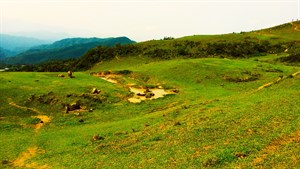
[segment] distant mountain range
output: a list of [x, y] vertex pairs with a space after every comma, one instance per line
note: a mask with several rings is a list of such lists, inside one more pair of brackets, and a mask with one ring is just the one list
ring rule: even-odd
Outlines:
[[73, 58], [77, 58], [81, 56], [89, 50], [97, 46], [113, 46], [117, 44], [123, 45], [126, 44], [131, 44], [135, 42], [126, 37], [118, 37], [116, 38], [71, 38], [63, 39], [47, 45], [42, 45], [31, 47], [30, 49], [18, 54], [14, 57], [10, 57], [5, 59], [5, 63], [12, 64], [34, 64], [43, 62], [51, 60], [61, 60]]
[[15, 36], [4, 34], [0, 34], [0, 58], [14, 56], [31, 48], [32, 47], [49, 43], [51, 42], [47, 41], [46, 41], [34, 38], [25, 37], [19, 36]]

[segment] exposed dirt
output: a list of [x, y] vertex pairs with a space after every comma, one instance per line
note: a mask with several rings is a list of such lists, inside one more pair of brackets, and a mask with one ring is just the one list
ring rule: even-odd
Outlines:
[[38, 109], [30, 108], [18, 105], [16, 103], [12, 102], [8, 103], [12, 106], [16, 107], [20, 109], [27, 110], [29, 110], [33, 112], [39, 114], [43, 114], [37, 110]]
[[45, 124], [50, 122], [51, 120], [52, 119], [48, 116], [44, 115], [40, 115], [36, 116], [32, 116], [32, 118], [39, 118], [41, 120], [40, 123], [34, 125], [35, 130], [37, 133], [39, 129]]
[[14, 167], [31, 168], [40, 169], [44, 169], [51, 168], [46, 165], [41, 166], [36, 163], [27, 163], [25, 162], [29, 160], [38, 154], [43, 153], [44, 153], [44, 151], [37, 148], [39, 147], [33, 146], [35, 147], [30, 147], [25, 151], [20, 154], [18, 158], [13, 161], [12, 164]]
[[[36, 146], [31, 147], [27, 148], [27, 150], [21, 153], [20, 154], [17, 159], [16, 159], [12, 161], [12, 165], [15, 167], [25, 168], [44, 169], [50, 168], [49, 166], [45, 165], [39, 165], [36, 163], [32, 162], [26, 163], [26, 162], [34, 157], [38, 154], [44, 153], [44, 151], [40, 149]], [[44, 124], [51, 122], [51, 118], [48, 116], [44, 115], [43, 116], [41, 112], [33, 108], [30, 108], [18, 105], [16, 103], [12, 102], [9, 103], [9, 104], [20, 109], [27, 110], [29, 110], [39, 115], [35, 116], [32, 116], [32, 118], [39, 118], [40, 120], [40, 122], [39, 123], [34, 125], [35, 131], [37, 134], [39, 130]]]
[[139, 103], [144, 100], [150, 100], [164, 97], [166, 95], [170, 94], [174, 94], [176, 93], [170, 90], [160, 89], [159, 88], [149, 89], [149, 93], [150, 92], [154, 94], [152, 97], [148, 98], [146, 96], [146, 89], [140, 88], [129, 87], [130, 91], [134, 93], [134, 95], [133, 97], [128, 99], [129, 102], [134, 103]]
[[[161, 87], [151, 89], [141, 88], [137, 88], [132, 86], [136, 84], [128, 84], [125, 86], [129, 87], [130, 92], [134, 93], [134, 96], [128, 99], [129, 102], [134, 103], [139, 103], [144, 100], [151, 100], [164, 97], [166, 95], [171, 94], [175, 94], [177, 93], [172, 90], [166, 90]], [[131, 73], [133, 72], [126, 70], [122, 70], [124, 71], [119, 71], [116, 73], [115, 73], [111, 71], [107, 71], [96, 73], [91, 73], [92, 76], [99, 77], [102, 79], [115, 84], [119, 82], [116, 79], [120, 78], [122, 75], [126, 75]]]
[[[272, 82], [267, 83], [261, 86], [255, 90], [255, 92], [259, 91], [265, 88], [269, 87], [282, 81], [288, 78], [286, 77], [279, 77], [278, 79]], [[299, 73], [300, 75], [300, 71], [296, 72], [290, 75], [292, 77], [296, 77]]]
[[93, 73], [90, 75], [101, 78], [102, 79], [111, 83], [114, 83], [115, 84], [119, 82], [116, 80], [120, 75], [114, 74], [110, 71], [108, 71], [106, 72]]

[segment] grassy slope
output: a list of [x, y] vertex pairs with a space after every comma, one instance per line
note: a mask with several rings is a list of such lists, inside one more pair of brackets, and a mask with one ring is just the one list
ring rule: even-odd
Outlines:
[[[300, 148], [299, 89], [300, 76], [289, 78], [268, 88], [255, 92], [259, 86], [275, 80], [280, 76], [287, 76], [294, 72], [299, 71], [299, 67], [286, 66], [279, 64], [272, 64], [265, 62], [279, 56], [269, 55], [264, 57], [235, 60], [210, 58], [206, 59], [181, 59], [165, 61], [153, 60], [143, 56], [119, 57], [109, 62], [100, 63], [89, 71], [122, 70], [127, 69], [134, 72], [129, 76], [124, 76], [119, 79], [120, 84], [112, 84], [95, 77], [90, 76], [89, 72], [83, 73], [75, 73], [75, 78], [58, 78], [56, 73], [9, 73], [5, 72], [0, 74], [0, 126], [1, 130], [0, 141], [0, 159], [12, 161], [29, 147], [36, 146], [41, 151], [24, 162], [28, 164], [33, 162], [39, 165], [46, 165], [52, 168], [197, 168], [201, 167], [232, 168], [236, 167], [247, 168], [259, 167], [272, 168], [300, 168]], [[126, 85], [132, 82], [143, 85], [155, 85], [160, 84], [168, 88], [177, 88], [180, 92], [175, 95], [169, 95], [160, 99], [134, 104], [128, 102], [129, 91]], [[61, 104], [75, 101], [82, 98], [73, 96], [65, 97], [69, 94], [78, 95], [89, 92], [94, 87], [99, 88], [107, 99], [102, 103], [93, 103], [94, 112], [83, 112], [79, 114], [65, 114]], [[27, 108], [35, 108], [45, 114], [52, 117], [52, 121], [41, 128], [38, 133], [33, 132], [31, 116], [37, 114], [27, 109], [20, 109], [10, 105], [10, 101]], [[60, 102], [50, 105], [27, 101], [31, 94], [46, 95], [51, 91]], [[247, 72], [260, 75], [258, 80], [247, 82], [230, 82], [223, 77], [240, 78], [247, 76]], [[201, 36], [185, 37], [183, 39], [190, 38], [201, 39], [212, 38], [217, 41], [221, 36], [236, 38], [247, 35], [236, 35]], [[106, 139], [93, 142], [91, 139], [94, 134], [98, 134]], [[140, 45], [154, 45], [163, 41], [149, 41]], [[0, 164], [1, 169], [11, 165]], [[262, 38], [270, 37], [264, 34]], [[78, 121], [84, 119], [83, 123]]]
[[[176, 167], [217, 166], [221, 167], [254, 166], [255, 159], [261, 156], [266, 152], [267, 156], [260, 164], [266, 166], [275, 166], [274, 161], [281, 160], [286, 162], [285, 166], [293, 167], [299, 163], [298, 149], [289, 149], [290, 146], [299, 146], [297, 141], [289, 141], [285, 144], [272, 143], [277, 139], [284, 137], [292, 137], [299, 129], [299, 105], [299, 83], [299, 77], [289, 79], [277, 85], [255, 93], [250, 92], [263, 84], [272, 81], [281, 75], [288, 75], [297, 70], [291, 67], [247, 60], [194, 59], [163, 61], [133, 65], [132, 58], [121, 58], [121, 60], [115, 60], [98, 65], [94, 70], [116, 70], [125, 68], [133, 71], [137, 81], [142, 84], [152, 85], [159, 83], [171, 87], [176, 87], [180, 90], [179, 94], [139, 104], [127, 103], [126, 98], [128, 90], [125, 82], [133, 80], [127, 77], [122, 78], [123, 84], [114, 85], [84, 73], [75, 73], [76, 79], [61, 79], [56, 77], [57, 73], [1, 73], [1, 82], [1, 88], [1, 116], [5, 117], [2, 121], [1, 145], [5, 145], [0, 154], [2, 159], [14, 160], [29, 145], [35, 145], [46, 151], [27, 161], [34, 161], [40, 164], [46, 164], [54, 168], [75, 168], [112, 167], [117, 168], [124, 167]], [[89, 92], [94, 86], [109, 94], [112, 103], [107, 102], [98, 105], [97, 109], [92, 113], [83, 113], [79, 116], [72, 114], [64, 115], [62, 107], [27, 104], [28, 107], [35, 107], [53, 118], [51, 124], [47, 125], [36, 135], [28, 125], [18, 126], [10, 125], [23, 123], [21, 113], [25, 116], [27, 112], [11, 107], [8, 102], [13, 101], [20, 105], [24, 105], [24, 101], [33, 93], [40, 94], [46, 94], [51, 91], [63, 100], [67, 94]], [[256, 81], [235, 83], [224, 80], [223, 75], [240, 76], [240, 72], [247, 71], [262, 73], [260, 79]], [[105, 140], [91, 143], [91, 137], [95, 134], [100, 134]], [[274, 144], [278, 150], [263, 150]], [[150, 79], [146, 82], [138, 79], [147, 75]], [[284, 72], [267, 72], [278, 68]], [[7, 141], [8, 137], [14, 138], [15, 142]], [[84, 119], [85, 123], [79, 123], [78, 119]], [[236, 156], [246, 156], [240, 159]], [[182, 125], [174, 125], [178, 122]], [[35, 138], [31, 142], [30, 137]], [[11, 121], [12, 116], [15, 120]]]

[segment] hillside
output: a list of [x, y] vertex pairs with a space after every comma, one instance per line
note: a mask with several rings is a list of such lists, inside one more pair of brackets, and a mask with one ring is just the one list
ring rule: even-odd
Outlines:
[[115, 38], [103, 38], [105, 39], [97, 38], [69, 38], [54, 42], [53, 44], [34, 47], [14, 57], [7, 59], [5, 62], [9, 64], [34, 64], [48, 61], [57, 60], [63, 60], [73, 58], [77, 58], [81, 56], [89, 50], [97, 46], [113, 46], [117, 44], [121, 45], [135, 43], [135, 42], [131, 40], [126, 37], [119, 37]]
[[10, 53], [7, 53], [6, 57], [9, 57], [17, 55], [17, 54], [29, 49], [30, 48], [34, 46], [43, 45], [41, 44], [46, 44], [49, 42], [33, 38], [19, 36], [15, 36], [4, 34], [0, 34], [0, 47], [4, 50], [10, 51]]
[[[288, 25], [268, 29], [276, 38], [272, 38], [268, 35], [256, 34], [265, 30], [238, 34], [189, 36], [177, 39], [161, 40], [109, 47], [100, 46], [90, 50], [78, 59], [40, 64], [32, 66], [23, 66], [21, 70], [34, 71], [64, 70], [64, 72], [0, 72], [0, 127], [1, 131], [0, 168], [163, 168], [300, 168], [300, 64], [295, 58], [299, 57], [299, 40], [294, 37], [300, 33]], [[86, 70], [79, 72], [75, 72], [68, 78], [67, 70]], [[279, 36], [289, 30], [292, 35]]]

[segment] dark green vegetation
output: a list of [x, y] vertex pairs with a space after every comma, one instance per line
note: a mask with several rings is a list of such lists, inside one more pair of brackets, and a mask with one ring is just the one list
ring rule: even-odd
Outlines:
[[34, 64], [49, 61], [63, 60], [73, 58], [77, 58], [81, 56], [89, 50], [97, 46], [114, 46], [117, 44], [121, 45], [135, 43], [135, 42], [131, 40], [126, 37], [118, 37], [116, 38], [103, 38], [105, 39], [97, 38], [73, 38], [65, 39], [58, 41], [54, 42], [53, 44], [34, 47], [14, 57], [8, 58], [3, 62], [10, 64]]
[[106, 47], [101, 46], [90, 50], [81, 57], [77, 59], [73, 59], [64, 61], [57, 61], [45, 63], [38, 65], [28, 65], [22, 68], [16, 68], [17, 70], [26, 71], [65, 71], [69, 69], [76, 71], [88, 70], [98, 62], [110, 60], [122, 56], [146, 56], [155, 59], [161, 59], [168, 60], [178, 58], [186, 59], [191, 58], [247, 58], [260, 56], [264, 56], [270, 54], [282, 53], [284, 52], [289, 53], [291, 58], [282, 58], [281, 61], [290, 62], [294, 63], [293, 60], [299, 61], [298, 57], [299, 53], [300, 38], [299, 33], [300, 21], [284, 24], [273, 28], [250, 32], [248, 33], [237, 33], [221, 35], [201, 35], [185, 37], [177, 39], [169, 38], [164, 38], [164, 40], [155, 40], [129, 45]]
[[[292, 66], [289, 59], [282, 63], [282, 59], [297, 57], [297, 40], [295, 36], [300, 34], [296, 28], [288, 25], [277, 28], [248, 33], [227, 35], [186, 37], [179, 39], [159, 41], [152, 41], [126, 46], [117, 46], [110, 48], [98, 47], [85, 54], [82, 58], [91, 59], [85, 63], [93, 63], [86, 72], [74, 72], [75, 78], [57, 77], [59, 72], [52, 73], [48, 72], [0, 72], [0, 121], [1, 135], [0, 142], [2, 146], [0, 150], [1, 168], [21, 167], [34, 168], [189, 168], [300, 168], [300, 66], [294, 61]], [[165, 58], [155, 57], [147, 52], [170, 47], [176, 42], [194, 41], [202, 44], [215, 43], [227, 46], [236, 45], [244, 46], [245, 37], [250, 36], [254, 44], [268, 44], [255, 38], [268, 40], [270, 48], [265, 51], [260, 51], [265, 45], [259, 46], [256, 53], [237, 57], [227, 53], [221, 56], [217, 53], [204, 58], [181, 55]], [[158, 86], [168, 89], [178, 89], [178, 93], [161, 98], [136, 104], [127, 101], [132, 96], [127, 85], [133, 83], [139, 86], [153, 87]], [[118, 72], [114, 77], [119, 83], [114, 84], [90, 75], [90, 72]], [[39, 130], [35, 129], [41, 115], [50, 117], [52, 121], [45, 123]], [[66, 112], [65, 105], [80, 105], [80, 110]], [[273, 47], [278, 44], [287, 46], [289, 50], [277, 51]], [[281, 37], [280, 29], [284, 32], [290, 28], [291, 36], [285, 34]], [[139, 47], [144, 47], [146, 54], [140, 54]], [[93, 87], [99, 89], [99, 93], [92, 94]], [[224, 36], [230, 42], [224, 44]], [[272, 31], [271, 36], [263, 31]], [[73, 60], [78, 64], [83, 60]], [[120, 53], [114, 53], [118, 47]]]

